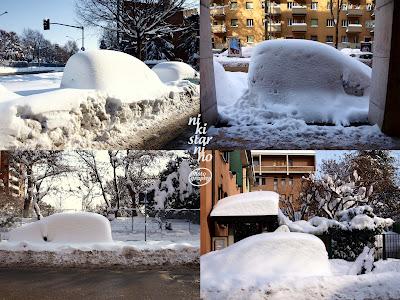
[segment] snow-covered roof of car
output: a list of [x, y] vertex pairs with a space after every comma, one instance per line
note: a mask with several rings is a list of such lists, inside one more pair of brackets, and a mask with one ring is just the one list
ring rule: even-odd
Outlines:
[[227, 197], [219, 200], [213, 209], [210, 215], [212, 217], [225, 216], [255, 216], [278, 215], [279, 205], [279, 194], [271, 191], [259, 191], [255, 192], [251, 192], [239, 194]]

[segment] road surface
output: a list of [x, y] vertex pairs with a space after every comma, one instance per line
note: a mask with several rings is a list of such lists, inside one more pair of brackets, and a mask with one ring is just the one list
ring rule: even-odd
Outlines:
[[66, 299], [70, 300], [85, 299], [199, 299], [199, 267], [177, 267], [168, 271], [167, 268], [155, 270], [112, 270], [106, 269], [98, 270], [62, 269], [0, 269], [0, 299], [42, 299]]

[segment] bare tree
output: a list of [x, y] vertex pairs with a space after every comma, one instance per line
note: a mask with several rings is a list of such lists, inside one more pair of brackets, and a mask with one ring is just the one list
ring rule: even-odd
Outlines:
[[335, 48], [338, 48], [339, 40], [339, 35], [340, 15], [341, 10], [342, 12], [343, 6], [343, 0], [332, 0], [327, 4], [329, 5], [331, 17], [334, 23], [335, 31], [335, 43], [334, 41]]
[[22, 171], [21, 178], [25, 186], [25, 191], [23, 215], [24, 217], [28, 217], [30, 208], [32, 206], [37, 219], [41, 219], [42, 217], [40, 210], [39, 203], [43, 198], [51, 192], [54, 192], [57, 188], [55, 180], [61, 176], [67, 174], [73, 170], [66, 164], [63, 156], [63, 152], [57, 151], [12, 151], [10, 154], [11, 165], [15, 168], [17, 168]]
[[132, 52], [134, 56], [142, 60], [144, 59], [146, 44], [155, 39], [159, 39], [181, 30], [183, 28], [171, 25], [168, 21], [175, 13], [182, 9], [185, 0], [132, 0], [128, 1], [110, 0], [78, 0], [76, 3], [76, 11], [79, 18], [87, 25], [114, 31], [122, 36], [122, 40], [117, 42], [121, 45], [119, 48], [125, 52]]

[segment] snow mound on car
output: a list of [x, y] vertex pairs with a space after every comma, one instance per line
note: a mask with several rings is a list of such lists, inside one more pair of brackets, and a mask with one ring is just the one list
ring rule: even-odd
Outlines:
[[173, 62], [163, 62], [155, 65], [152, 69], [158, 76], [162, 82], [167, 82], [176, 81], [184, 79], [190, 79], [199, 77], [198, 72], [189, 65], [185, 63], [172, 61]]
[[152, 100], [166, 95], [168, 91], [156, 74], [141, 61], [134, 57], [121, 52], [109, 50], [95, 50], [91, 51], [80, 52], [72, 56], [68, 61], [66, 65], [61, 83], [61, 88], [88, 89], [103, 90], [116, 95], [127, 97], [131, 101], [148, 100]]
[[274, 40], [262, 42], [254, 48], [249, 68], [248, 82], [249, 90], [236, 104], [236, 111], [229, 117], [237, 122], [263, 123], [278, 119], [289, 118], [301, 119], [308, 123], [332, 123], [338, 125], [348, 125], [352, 123], [362, 123], [367, 122], [371, 76], [371, 68], [331, 47], [322, 43], [312, 41], [311, 40]]
[[327, 253], [323, 242], [318, 238], [312, 235], [300, 233], [275, 232], [255, 235], [242, 240], [222, 250], [210, 252], [201, 257], [201, 287], [203, 291], [212, 290], [227, 290], [239, 287], [243, 288], [256, 287], [270, 283], [283, 278], [299, 278], [315, 276], [328, 276], [332, 275]]
[[30, 223], [10, 231], [9, 236], [9, 241], [47, 242], [62, 243], [104, 243], [113, 242], [110, 223], [105, 217], [94, 213], [83, 212], [81, 213], [58, 213], [44, 218], [36, 222]]

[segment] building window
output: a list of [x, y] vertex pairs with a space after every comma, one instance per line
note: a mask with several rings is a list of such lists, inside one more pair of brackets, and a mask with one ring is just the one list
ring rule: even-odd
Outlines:
[[313, 41], [318, 41], [318, 37], [315, 35], [311, 35], [310, 39]]
[[329, 27], [333, 27], [334, 25], [334, 20], [332, 19], [327, 19], [326, 26]]
[[284, 190], [286, 187], [286, 178], [282, 178], [281, 181], [281, 185]]
[[278, 190], [278, 178], [274, 178], [274, 183], [273, 188], [276, 193]]
[[285, 194], [281, 194], [280, 197], [281, 199], [280, 200], [284, 202], [286, 202], [286, 195]]
[[342, 22], [342, 27], [347, 27], [348, 25], [348, 20], [342, 20], [341, 24]]
[[238, 27], [238, 19], [231, 19], [231, 27]]
[[364, 40], [366, 42], [371, 42], [371, 37], [365, 37]]
[[261, 185], [263, 185], [263, 186], [267, 184], [267, 179], [266, 181], [267, 178], [266, 177], [262, 177], [261, 180]]
[[287, 22], [289, 27], [290, 26], [293, 24], [293, 19], [289, 18], [287, 21], [289, 22]]
[[254, 26], [254, 22], [253, 19], [247, 19], [246, 21], [247, 27], [253, 27]]
[[341, 42], [344, 43], [348, 43], [348, 37], [346, 36], [341, 36]]
[[327, 2], [327, 9], [330, 10], [331, 8], [331, 2]]
[[259, 156], [254, 156], [253, 159], [253, 164], [254, 166], [258, 166], [260, 164], [259, 160]]
[[253, 2], [246, 2], [246, 9], [253, 9]]
[[293, 2], [287, 2], [287, 7], [288, 9], [292, 9], [293, 5]]
[[347, 11], [347, 4], [345, 3], [343, 3], [341, 9], [343, 11]]
[[254, 36], [247, 36], [247, 43], [254, 43]]
[[327, 36], [326, 37], [326, 42], [329, 43], [333, 43], [333, 36], [329, 35]]
[[356, 19], [354, 20], [353, 20], [347, 24], [360, 24], [360, 20]]
[[293, 166], [293, 159], [288, 159], [288, 162], [289, 166]]
[[288, 199], [291, 203], [293, 200], [293, 194], [290, 194]]
[[365, 23], [366, 28], [373, 28], [374, 26], [374, 20], [367, 20]]
[[318, 27], [318, 19], [311, 19], [311, 27]]
[[289, 187], [293, 187], [294, 181], [293, 177], [289, 177]]
[[229, 162], [229, 152], [228, 151], [224, 151], [223, 153], [222, 151], [222, 156], [223, 160], [227, 163]]
[[311, 9], [313, 10], [317, 10], [318, 8], [318, 2], [312, 2], [311, 5]]
[[366, 6], [366, 10], [368, 11], [372, 11], [373, 10], [373, 6], [372, 3], [368, 3]]
[[231, 1], [230, 4], [230, 9], [232, 10], [236, 10], [238, 7], [238, 5], [236, 1]]

